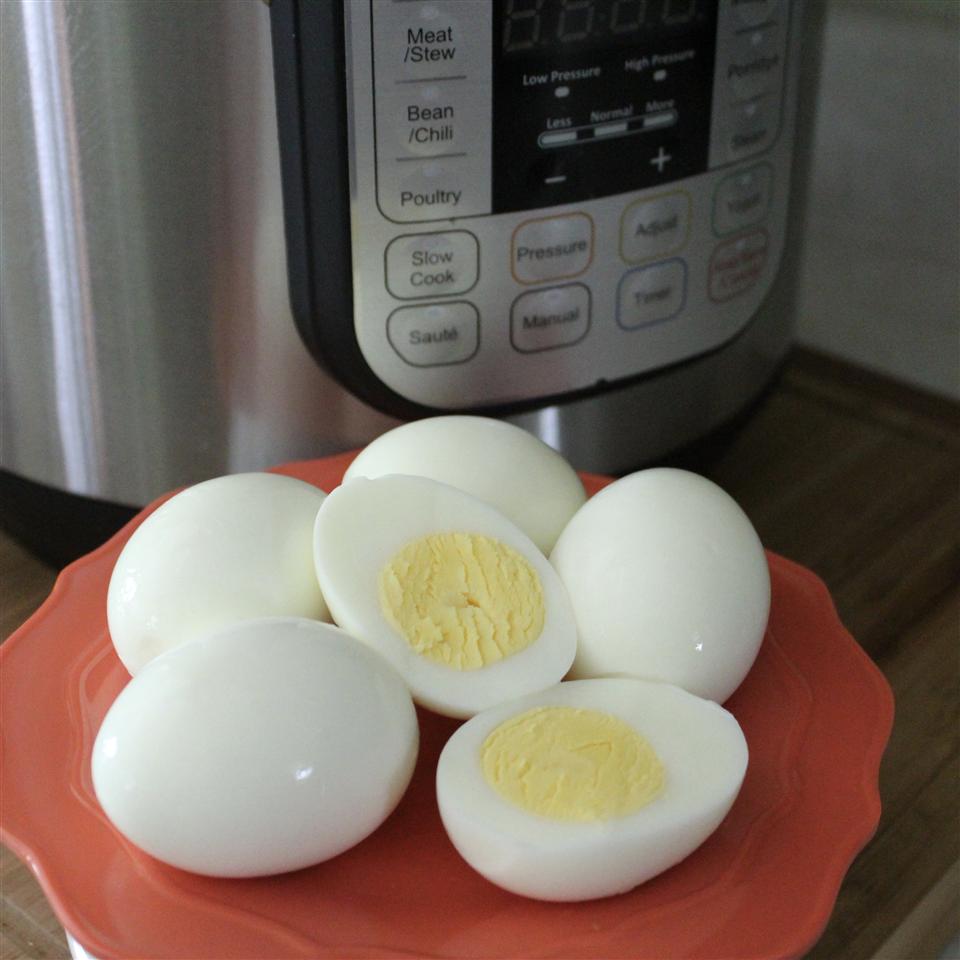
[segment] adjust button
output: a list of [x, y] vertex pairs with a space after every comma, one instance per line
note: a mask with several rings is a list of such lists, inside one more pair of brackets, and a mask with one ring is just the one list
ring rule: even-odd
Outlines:
[[520, 224], [514, 231], [511, 252], [511, 268], [515, 279], [520, 283], [531, 284], [548, 280], [574, 277], [584, 272], [590, 264], [593, 254], [593, 220], [581, 212], [567, 215], [528, 220]]
[[590, 325], [590, 311], [591, 301], [589, 289], [582, 284], [576, 283], [546, 289], [542, 289], [522, 294], [514, 301], [511, 311], [511, 343], [515, 350], [524, 353], [532, 353], [576, 344], [586, 336]]
[[666, 261], [630, 271], [623, 276], [619, 284], [617, 322], [621, 328], [631, 330], [672, 319], [682, 311], [686, 297], [686, 264], [679, 258]]
[[681, 249], [686, 242], [690, 223], [690, 196], [682, 190], [651, 198], [638, 200], [628, 206], [621, 217], [620, 251], [622, 259], [630, 263], [634, 263], [663, 256]]
[[767, 213], [771, 202], [773, 169], [770, 164], [762, 163], [727, 176], [718, 184], [714, 198], [713, 227], [715, 234], [722, 235], [731, 233], [762, 220]]
[[471, 359], [479, 348], [479, 314], [473, 305], [465, 301], [456, 301], [419, 306], [401, 307], [391, 313], [387, 321], [387, 335], [389, 343], [401, 358], [410, 365], [420, 367], [442, 366], [463, 363]]
[[386, 284], [390, 293], [399, 299], [418, 299], [451, 295], [466, 292], [475, 285], [478, 275], [479, 248], [476, 238], [466, 230], [398, 236], [391, 242], [386, 249]]

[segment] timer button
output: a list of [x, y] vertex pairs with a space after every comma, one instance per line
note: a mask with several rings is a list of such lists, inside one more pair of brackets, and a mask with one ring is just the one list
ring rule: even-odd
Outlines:
[[387, 337], [390, 344], [403, 361], [415, 367], [428, 367], [460, 364], [469, 361], [479, 350], [479, 314], [473, 305], [464, 300], [419, 306], [401, 307], [391, 313], [387, 321]]
[[666, 255], [679, 250], [685, 245], [689, 231], [691, 201], [686, 191], [675, 191], [655, 197], [636, 201], [628, 206], [621, 217], [620, 250], [622, 259], [629, 263], [636, 263]]
[[686, 297], [686, 265], [682, 259], [672, 259], [630, 271], [623, 276], [618, 287], [617, 323], [622, 329], [631, 330], [670, 320], [682, 312]]
[[592, 218], [582, 212], [560, 216], [530, 219], [522, 223], [514, 230], [511, 247], [511, 269], [515, 280], [526, 285], [548, 280], [574, 277], [584, 272], [592, 262], [594, 226]]

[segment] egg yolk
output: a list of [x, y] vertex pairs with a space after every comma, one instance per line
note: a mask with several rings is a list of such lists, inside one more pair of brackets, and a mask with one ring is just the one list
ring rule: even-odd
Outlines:
[[499, 725], [488, 735], [481, 748], [481, 764], [486, 781], [506, 800], [532, 814], [564, 821], [600, 821], [632, 814], [650, 802], [663, 790], [665, 769], [649, 742], [621, 719], [600, 711], [567, 707], [538, 707], [518, 715]]
[[437, 533], [409, 542], [380, 570], [379, 593], [382, 614], [416, 652], [430, 660], [458, 670], [476, 670], [515, 654], [533, 643], [542, 631], [545, 615], [542, 585], [536, 571], [516, 550], [488, 536], [466, 533]]

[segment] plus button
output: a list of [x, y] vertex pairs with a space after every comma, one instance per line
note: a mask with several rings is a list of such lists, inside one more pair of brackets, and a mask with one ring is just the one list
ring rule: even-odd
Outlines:
[[665, 152], [662, 146], [660, 146], [657, 155], [648, 161], [657, 167], [658, 173], [662, 173], [665, 165], [672, 157], [671, 155]]

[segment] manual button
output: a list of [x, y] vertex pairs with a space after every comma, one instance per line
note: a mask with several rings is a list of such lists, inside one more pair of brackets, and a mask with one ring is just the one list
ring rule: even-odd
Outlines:
[[511, 309], [511, 343], [514, 349], [523, 353], [531, 353], [573, 345], [583, 340], [589, 330], [591, 301], [589, 289], [582, 284], [576, 283], [524, 293], [515, 300]]
[[389, 292], [398, 299], [419, 299], [464, 293], [475, 285], [478, 275], [479, 248], [476, 238], [467, 231], [442, 232], [398, 236], [388, 246], [386, 252], [386, 285]]
[[593, 220], [583, 212], [566, 215], [528, 220], [518, 225], [513, 234], [511, 249], [511, 269], [514, 277], [519, 283], [532, 284], [546, 280], [570, 278], [583, 273], [590, 264], [593, 254]]
[[471, 359], [479, 349], [479, 314], [473, 305], [465, 301], [457, 301], [420, 306], [400, 307], [389, 316], [387, 322], [387, 339], [402, 360], [413, 366], [424, 367], [449, 365], [463, 363]]

